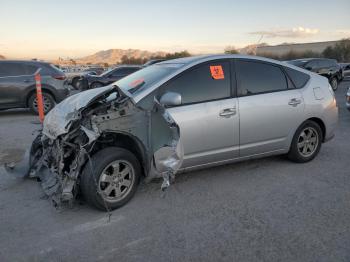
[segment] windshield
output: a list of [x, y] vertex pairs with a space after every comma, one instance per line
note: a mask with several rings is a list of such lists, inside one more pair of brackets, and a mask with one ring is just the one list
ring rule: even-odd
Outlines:
[[147, 89], [160, 80], [174, 72], [178, 69], [184, 65], [182, 64], [174, 64], [167, 63], [163, 64], [155, 64], [145, 68], [127, 76], [113, 84], [117, 85], [124, 93], [127, 92], [133, 95], [138, 94]]
[[111, 72], [112, 71], [116, 69], [117, 68], [112, 68], [102, 73], [100, 76], [105, 76]]
[[310, 61], [306, 60], [290, 60], [292, 61], [287, 61], [287, 63], [300, 67], [303, 67]]

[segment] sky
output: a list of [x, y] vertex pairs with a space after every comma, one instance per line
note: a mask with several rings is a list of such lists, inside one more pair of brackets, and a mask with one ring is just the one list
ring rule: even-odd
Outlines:
[[263, 42], [272, 45], [287, 42], [301, 43], [334, 40], [350, 37], [350, 0], [302, 0], [259, 0], [209, 0], [94, 0], [0, 0], [0, 54], [10, 58], [28, 58], [53, 59], [70, 57], [75, 58], [86, 56], [101, 50], [105, 50], [114, 48], [172, 52], [186, 50], [194, 54], [205, 53], [220, 53], [228, 46], [239, 48], [252, 44]]

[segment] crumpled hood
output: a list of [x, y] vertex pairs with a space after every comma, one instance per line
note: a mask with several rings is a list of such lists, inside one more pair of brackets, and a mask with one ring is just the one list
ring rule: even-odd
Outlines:
[[103, 87], [89, 90], [78, 93], [67, 98], [60, 103], [55, 106], [45, 117], [43, 125], [43, 134], [44, 134], [52, 139], [56, 138], [60, 135], [67, 133], [72, 122], [73, 121], [80, 118], [80, 113], [82, 109], [86, 108], [89, 104], [93, 102], [97, 99], [116, 88], [114, 85], [110, 85]]

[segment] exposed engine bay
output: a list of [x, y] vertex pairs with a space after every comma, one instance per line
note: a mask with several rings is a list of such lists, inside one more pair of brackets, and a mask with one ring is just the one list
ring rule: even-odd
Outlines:
[[34, 141], [30, 150], [28, 176], [39, 178], [46, 195], [51, 197], [56, 206], [66, 201], [70, 202], [74, 200], [79, 191], [79, 183], [81, 174], [84, 167], [95, 153], [109, 146], [117, 146], [127, 149], [136, 155], [142, 167], [144, 175], [148, 181], [156, 177], [163, 177], [162, 190], [170, 186], [170, 182], [182, 164], [183, 154], [179, 127], [158, 100], [154, 99], [152, 107], [143, 108], [134, 103], [131, 98], [123, 94], [117, 86], [107, 86], [102, 88], [89, 90], [69, 97], [54, 108], [45, 118], [42, 130]]

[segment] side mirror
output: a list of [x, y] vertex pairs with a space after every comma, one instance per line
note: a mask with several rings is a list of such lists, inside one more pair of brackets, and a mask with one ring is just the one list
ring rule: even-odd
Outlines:
[[182, 103], [182, 98], [180, 94], [173, 92], [166, 92], [160, 99], [160, 104], [164, 105], [165, 107], [176, 106], [181, 105]]

